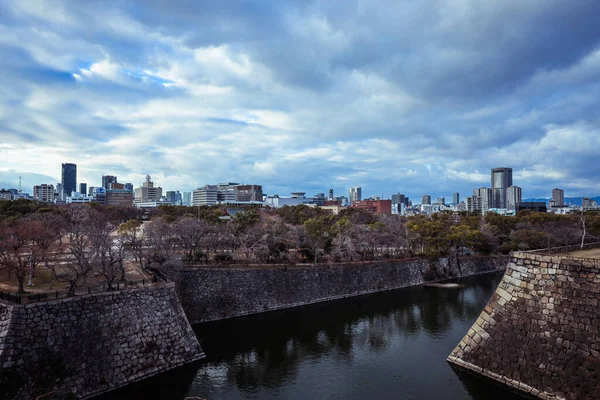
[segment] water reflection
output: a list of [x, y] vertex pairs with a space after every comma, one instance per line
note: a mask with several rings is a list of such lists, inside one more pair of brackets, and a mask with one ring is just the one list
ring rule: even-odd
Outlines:
[[[502, 275], [496, 274], [465, 279], [461, 282], [464, 286], [457, 289], [419, 287], [320, 304], [308, 307], [194, 326], [208, 359], [198, 364], [148, 380], [105, 398], [131, 398], [131, 390], [138, 390], [132, 397], [154, 399], [182, 399], [186, 395], [214, 399], [255, 398], [302, 399], [409, 398], [488, 399], [490, 394], [480, 391], [482, 382], [472, 383], [469, 377], [457, 376], [444, 360], [473, 323], [493, 293]], [[153, 389], [167, 381], [176, 382], [177, 392], [170, 392], [168, 397]], [[493, 391], [504, 398], [512, 398], [511, 394], [495, 387]]]

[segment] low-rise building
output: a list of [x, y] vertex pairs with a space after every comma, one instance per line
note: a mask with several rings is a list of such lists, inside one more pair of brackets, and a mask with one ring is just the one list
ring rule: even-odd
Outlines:
[[54, 202], [54, 185], [48, 184], [40, 184], [42, 185], [37, 185], [33, 187], [33, 195], [34, 199], [39, 201], [46, 202]]
[[392, 214], [391, 206], [392, 206], [391, 200], [362, 200], [358, 201], [354, 201], [351, 207], [356, 208], [363, 209], [371, 213], [376, 214]]
[[110, 206], [121, 207], [133, 207], [133, 192], [123, 189], [113, 189], [106, 191], [106, 195], [105, 204]]

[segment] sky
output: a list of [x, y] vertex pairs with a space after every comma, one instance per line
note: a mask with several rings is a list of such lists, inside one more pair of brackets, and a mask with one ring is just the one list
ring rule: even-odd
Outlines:
[[523, 187], [523, 197], [550, 197], [552, 188], [563, 187], [566, 196], [600, 195], [600, 29], [598, 0], [504, 0], [499, 2], [474, 0], [365, 1], [361, 0], [242, 1], [24, 1], [0, 0], [0, 188], [15, 188], [21, 175], [25, 192], [35, 184], [60, 182], [61, 162], [77, 163], [78, 181], [100, 186], [101, 175], [117, 175], [120, 181], [141, 185], [147, 173], [164, 190], [190, 191], [203, 185], [229, 181], [263, 185], [264, 193], [286, 195], [295, 190], [311, 195], [333, 188], [336, 195], [346, 195], [350, 187], [361, 186], [364, 197], [403, 193], [417, 200], [424, 194], [450, 197], [454, 191], [468, 197], [475, 187], [490, 186], [490, 168], [513, 167], [513, 184]]

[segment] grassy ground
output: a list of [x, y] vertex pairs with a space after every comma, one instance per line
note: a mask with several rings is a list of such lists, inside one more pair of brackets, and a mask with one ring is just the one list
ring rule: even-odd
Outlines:
[[[57, 282], [54, 278], [52, 272], [43, 266], [38, 266], [35, 271], [35, 276], [33, 280], [34, 286], [27, 286], [28, 278], [28, 274], [25, 280], [25, 291], [28, 293], [53, 293], [57, 291], [61, 292], [68, 289], [68, 285], [63, 282]], [[16, 276], [7, 269], [0, 268], [0, 291], [11, 293], [16, 293], [18, 288], [18, 284]], [[132, 263], [126, 263], [126, 280], [135, 281], [145, 279], [149, 279], [149, 277], [140, 272], [138, 266]], [[89, 286], [93, 288], [103, 284], [103, 277], [96, 275], [90, 274], [88, 281]]]

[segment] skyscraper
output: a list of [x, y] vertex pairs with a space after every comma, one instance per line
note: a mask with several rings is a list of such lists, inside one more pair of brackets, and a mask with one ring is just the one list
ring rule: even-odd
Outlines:
[[349, 189], [349, 199], [350, 205], [357, 201], [361, 201], [362, 197], [362, 191], [361, 187], [354, 187]]
[[492, 189], [484, 187], [480, 187], [482, 188], [477, 188], [473, 190], [473, 196], [481, 198], [481, 210], [485, 213], [488, 209], [492, 208]]
[[453, 196], [453, 203], [455, 206], [459, 204], [460, 200], [459, 198], [459, 194], [458, 192], [454, 192], [452, 196]]
[[497, 168], [492, 168], [491, 173], [492, 201], [493, 208], [498, 208], [503, 209], [507, 208], [507, 191], [508, 187], [512, 186], [512, 168], [501, 167]]
[[331, 187], [329, 190], [328, 196], [328, 200], [333, 201], [334, 199], [334, 191]]
[[431, 196], [429, 195], [426, 195], [422, 196], [421, 204], [425, 204], [430, 205], [431, 203]]
[[102, 178], [102, 186], [106, 189], [112, 189], [111, 184], [113, 183], [117, 183], [117, 176], [107, 175], [103, 175]]
[[87, 193], [87, 183], [83, 183], [83, 182], [79, 184], [79, 193], [85, 196]]
[[564, 206], [564, 190], [557, 188], [556, 188], [552, 190], [552, 197], [551, 206], [560, 207]]
[[68, 163], [63, 163], [62, 166], [61, 182], [63, 189], [67, 196], [71, 196], [73, 192], [77, 192], [76, 181], [76, 177], [77, 173], [76, 164]]
[[507, 188], [507, 193], [506, 208], [509, 210], [516, 210], [518, 205], [518, 204], [522, 202], [522, 190], [520, 187], [516, 186], [511, 186]]

